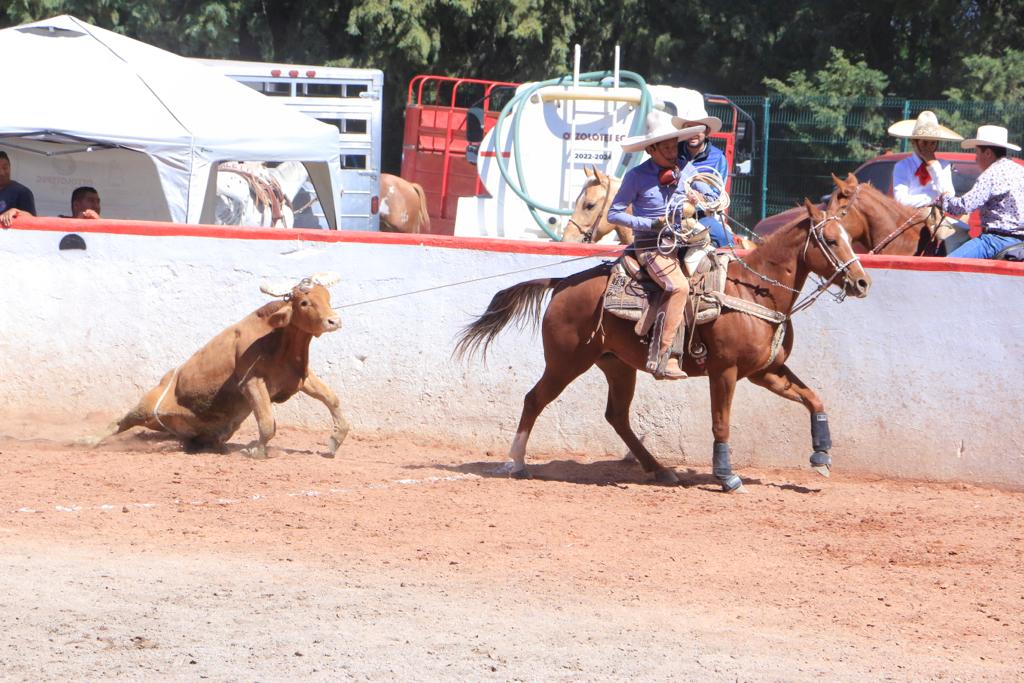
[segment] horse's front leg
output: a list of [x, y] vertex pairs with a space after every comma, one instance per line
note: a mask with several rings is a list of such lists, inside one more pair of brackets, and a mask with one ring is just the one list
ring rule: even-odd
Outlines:
[[729, 419], [737, 378], [737, 368], [734, 366], [709, 375], [712, 410], [712, 427], [714, 439], [713, 454], [713, 473], [722, 486], [724, 492], [746, 493], [741, 479], [732, 472], [728, 440], [730, 435]]
[[809, 410], [811, 421], [811, 435], [813, 452], [810, 458], [811, 467], [824, 476], [829, 477], [832, 461], [829, 451], [832, 445], [827, 414], [825, 413], [823, 404], [815, 392], [804, 384], [785, 364], [778, 368], [762, 371], [749, 377], [752, 382], [767, 389], [780, 396], [789, 400], [803, 404]]

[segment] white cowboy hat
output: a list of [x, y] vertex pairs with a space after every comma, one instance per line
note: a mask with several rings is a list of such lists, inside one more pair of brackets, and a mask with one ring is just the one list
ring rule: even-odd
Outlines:
[[686, 137], [690, 137], [700, 132], [700, 127], [696, 126], [681, 129], [674, 125], [674, 118], [658, 110], [649, 112], [645, 120], [647, 132], [643, 135], [625, 138], [621, 143], [624, 152], [636, 152], [645, 150], [648, 146], [665, 140], [672, 139], [680, 140]]
[[721, 131], [722, 121], [717, 117], [708, 115], [704, 106], [702, 105], [695, 105], [691, 110], [680, 112], [678, 116], [673, 117], [673, 124], [680, 128], [696, 125], [700, 125], [707, 126], [710, 133]]
[[977, 131], [976, 138], [964, 140], [960, 143], [963, 149], [972, 149], [978, 146], [993, 146], [1002, 147], [1010, 150], [1021, 151], [1021, 147], [1013, 144], [1008, 143], [1008, 132], [1005, 127], [993, 125], [981, 125]]
[[936, 116], [932, 111], [924, 110], [918, 115], [917, 119], [909, 119], [900, 121], [891, 125], [887, 130], [890, 135], [901, 138], [940, 141], [959, 141], [964, 139], [954, 131], [939, 124]]

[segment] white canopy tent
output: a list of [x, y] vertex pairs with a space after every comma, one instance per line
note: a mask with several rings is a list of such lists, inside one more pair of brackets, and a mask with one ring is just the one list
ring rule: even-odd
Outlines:
[[[0, 127], [0, 150], [64, 161], [37, 178], [44, 183], [73, 185], [76, 179], [59, 177], [64, 170], [100, 163], [125, 165], [127, 181], [146, 168], [155, 168], [167, 204], [134, 217], [193, 223], [212, 223], [217, 162], [230, 160], [301, 161], [306, 167], [332, 228], [338, 228], [340, 179], [338, 130], [276, 102], [193, 61], [65, 15], [0, 31], [0, 63], [19, 66], [8, 70]], [[36, 190], [16, 163], [13, 177]], [[111, 194], [98, 186], [106, 208]], [[122, 204], [132, 197], [117, 197]]]

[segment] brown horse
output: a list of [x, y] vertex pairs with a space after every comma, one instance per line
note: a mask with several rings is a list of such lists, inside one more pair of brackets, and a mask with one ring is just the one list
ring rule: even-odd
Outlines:
[[[709, 376], [714, 440], [713, 471], [725, 491], [741, 490], [742, 480], [732, 472], [729, 453], [730, 411], [736, 382], [744, 377], [787, 399], [802, 403], [811, 414], [812, 466], [826, 476], [831, 465], [828, 422], [821, 400], [785, 364], [793, 345], [794, 335], [790, 316], [810, 271], [827, 279], [808, 300], [813, 301], [829, 284], [841, 284], [845, 294], [864, 298], [871, 284], [841, 223], [808, 203], [809, 225], [790, 224], [771, 236], [762, 246], [729, 265], [726, 294], [782, 314], [783, 323], [774, 323], [747, 313], [725, 309], [717, 320], [699, 328], [709, 353], [703, 366], [689, 356], [682, 362], [688, 374]], [[641, 443], [631, 427], [629, 409], [634, 395], [637, 369], [644, 369], [648, 352], [646, 344], [635, 334], [633, 322], [603, 315], [603, 298], [610, 266], [601, 265], [568, 277], [533, 280], [497, 292], [485, 313], [464, 330], [455, 346], [457, 357], [485, 351], [500, 331], [512, 321], [538, 317], [546, 292], [554, 290], [541, 325], [546, 366], [541, 378], [525, 397], [521, 418], [510, 451], [510, 474], [527, 477], [525, 458], [527, 442], [538, 415], [574, 380], [595, 364], [605, 373], [609, 386], [605, 417], [648, 473], [653, 471], [658, 482], [678, 482], [675, 472], [662, 466]]]
[[878, 190], [871, 183], [860, 183], [851, 172], [844, 181], [833, 174], [833, 181], [836, 187], [829, 200], [826, 210], [829, 216], [840, 217], [852, 241], [861, 245], [871, 253], [882, 253], [892, 255], [936, 255], [938, 246], [935, 242], [927, 208], [917, 208], [904, 205]]
[[613, 230], [617, 233], [619, 242], [623, 244], [632, 244], [633, 240], [632, 230], [627, 227], [615, 225], [608, 221], [608, 211], [621, 183], [620, 179], [603, 173], [594, 166], [586, 166], [584, 170], [588, 178], [576, 201], [573, 214], [569, 220], [562, 236], [562, 242], [598, 242]]
[[421, 185], [405, 180], [398, 176], [387, 174], [381, 174], [380, 193], [380, 231], [416, 234], [430, 231], [430, 221], [425, 194]]

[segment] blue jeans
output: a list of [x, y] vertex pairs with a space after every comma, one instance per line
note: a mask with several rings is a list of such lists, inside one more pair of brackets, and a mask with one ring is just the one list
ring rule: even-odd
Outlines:
[[992, 259], [1005, 248], [1021, 242], [1021, 240], [1016, 238], [984, 233], [978, 237], [968, 241], [948, 255], [949, 257], [966, 258], [975, 258]]
[[722, 247], [734, 244], [734, 239], [732, 233], [718, 220], [710, 216], [699, 218], [699, 223], [703, 225], [708, 229], [712, 244], [716, 247]]

